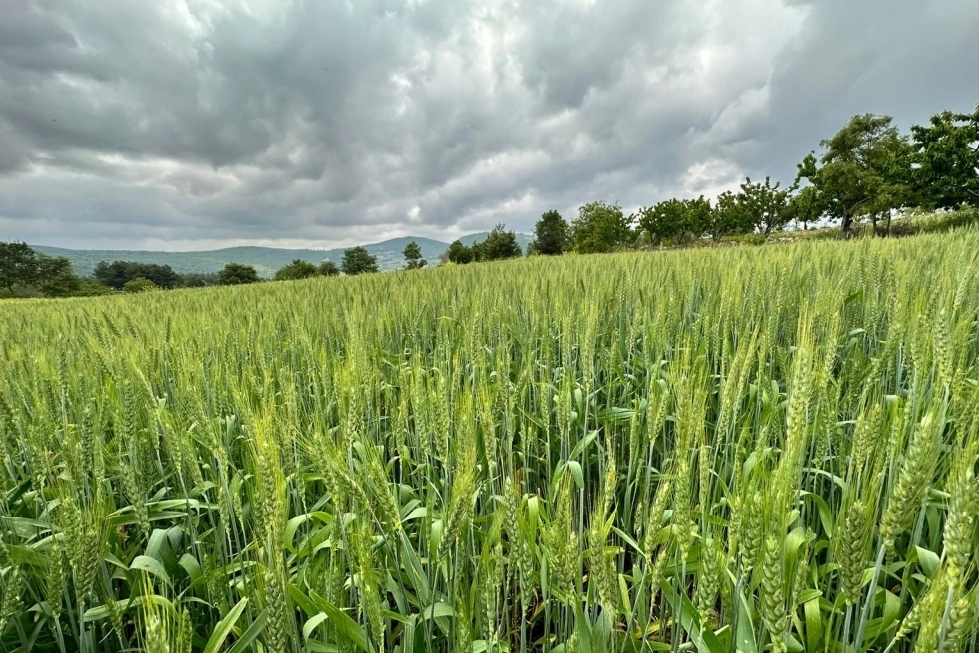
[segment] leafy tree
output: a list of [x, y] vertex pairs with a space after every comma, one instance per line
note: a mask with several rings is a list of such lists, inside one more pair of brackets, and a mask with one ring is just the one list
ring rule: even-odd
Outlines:
[[619, 204], [608, 204], [602, 201], [582, 205], [579, 209], [579, 215], [570, 226], [570, 238], [577, 253], [595, 253], [608, 252], [631, 243], [634, 235], [630, 226], [630, 220], [623, 213]]
[[552, 210], [543, 214], [535, 226], [535, 238], [529, 248], [528, 255], [532, 249], [534, 254], [547, 255], [562, 255], [567, 245], [569, 225], [557, 210]]
[[702, 195], [695, 199], [688, 199], [683, 201], [682, 221], [679, 226], [677, 239], [681, 244], [701, 237], [709, 231], [713, 210], [710, 202]]
[[42, 294], [47, 297], [65, 297], [78, 295], [84, 286], [81, 278], [74, 274], [72, 263], [67, 257], [52, 257], [41, 255], [37, 259], [37, 268], [36, 279], [37, 285]]
[[158, 286], [162, 288], [173, 288], [179, 286], [182, 282], [180, 275], [173, 270], [169, 265], [145, 264], [141, 270], [143, 276], [152, 281]]
[[883, 211], [898, 207], [907, 195], [901, 187], [908, 174], [901, 167], [910, 164], [907, 139], [901, 136], [893, 125], [891, 117], [866, 114], [855, 116], [833, 138], [820, 141], [824, 151], [818, 162], [814, 153], [808, 154], [799, 166], [799, 179], [807, 178], [815, 189], [818, 205], [824, 208], [824, 216], [841, 221], [841, 229], [846, 237], [850, 234], [854, 220], [864, 215], [877, 215]]
[[113, 291], [92, 278], [78, 277], [79, 281], [79, 287], [77, 291], [73, 293], [73, 296], [87, 297], [92, 296], [110, 295]]
[[866, 204], [861, 213], [870, 217], [874, 234], [878, 234], [878, 222], [881, 217], [886, 220], [885, 234], [889, 235], [891, 220], [896, 209], [917, 204], [919, 203], [912, 186], [912, 162], [913, 150], [907, 139], [903, 137], [888, 149], [880, 164], [880, 170], [882, 182], [874, 198]]
[[725, 235], [750, 232], [754, 227], [745, 208], [744, 197], [741, 193], [734, 193], [730, 191], [725, 191], [716, 198], [715, 203], [708, 220], [706, 231], [714, 241], [718, 241]]
[[767, 236], [774, 230], [782, 228], [792, 219], [788, 210], [789, 198], [791, 194], [791, 189], [780, 189], [780, 182], [776, 182], [773, 186], [768, 176], [763, 183], [759, 182], [753, 183], [749, 177], [741, 185], [741, 195], [740, 200], [745, 221]]
[[344, 274], [351, 276], [367, 273], [375, 273], [379, 271], [376, 257], [372, 255], [362, 246], [357, 246], [344, 251], [341, 267]]
[[16, 291], [18, 295], [53, 297], [84, 296], [103, 294], [109, 291], [96, 282], [75, 275], [71, 261], [64, 257], [51, 257], [38, 253], [24, 243], [0, 243], [0, 286], [12, 294]]
[[255, 283], [260, 280], [256, 270], [253, 266], [231, 262], [227, 264], [218, 274], [218, 281], [220, 285], [239, 285]]
[[94, 278], [107, 287], [120, 289], [130, 278], [127, 274], [126, 263], [121, 261], [115, 261], [111, 264], [105, 261], [100, 261], [94, 269], [93, 274]]
[[168, 265], [161, 265], [118, 260], [111, 263], [102, 261], [95, 267], [93, 275], [99, 282], [108, 287], [120, 289], [130, 280], [141, 277], [151, 280], [160, 288], [174, 288], [182, 283], [181, 277]]
[[450, 262], [458, 264], [466, 264], [473, 261], [473, 253], [472, 249], [463, 244], [460, 240], [454, 240], [449, 246], [445, 253], [445, 258]]
[[275, 273], [274, 279], [278, 281], [287, 280], [297, 280], [310, 278], [318, 275], [319, 271], [316, 265], [300, 259], [294, 259], [291, 263], [284, 266]]
[[911, 126], [912, 150], [911, 186], [918, 195], [923, 205], [929, 208], [955, 209], [964, 203], [979, 203], [979, 105], [973, 114], [957, 114], [947, 111], [932, 116], [928, 126]]
[[473, 246], [475, 259], [481, 261], [490, 261], [522, 257], [523, 253], [517, 241], [515, 232], [506, 230], [505, 225], [499, 223], [490, 233], [485, 240]]
[[653, 206], [640, 210], [637, 220], [639, 230], [648, 233], [653, 241], [659, 243], [668, 238], [673, 238], [679, 245], [710, 232], [713, 209], [708, 199], [701, 196], [695, 199], [682, 200], [674, 198], [660, 202]]
[[471, 252], [471, 260], [474, 262], [485, 261], [487, 260], [486, 256], [484, 252], [484, 241], [478, 241], [473, 243], [469, 248]]
[[321, 262], [318, 268], [318, 271], [320, 275], [328, 277], [335, 276], [339, 276], [340, 270], [338, 266], [334, 262], [327, 259]]
[[160, 288], [150, 280], [142, 277], [137, 277], [125, 283], [122, 290], [127, 293], [139, 293], [153, 291]]
[[12, 293], [15, 286], [32, 286], [37, 280], [37, 253], [24, 242], [0, 242], [0, 285]]
[[649, 234], [652, 241], [656, 243], [662, 243], [665, 239], [675, 237], [677, 230], [683, 219], [684, 206], [682, 201], [674, 198], [660, 202], [652, 206], [641, 209], [637, 218], [637, 226], [639, 230]]
[[192, 288], [214, 286], [219, 284], [219, 277], [218, 273], [188, 273], [182, 275], [182, 286]]
[[808, 229], [809, 224], [816, 222], [821, 218], [824, 211], [819, 193], [814, 186], [806, 186], [790, 197], [786, 210], [788, 220], [803, 225], [803, 230]]
[[427, 261], [423, 258], [420, 246], [414, 241], [412, 241], [405, 246], [403, 252], [406, 262], [405, 269], [410, 270], [419, 269], [424, 267], [427, 265]]

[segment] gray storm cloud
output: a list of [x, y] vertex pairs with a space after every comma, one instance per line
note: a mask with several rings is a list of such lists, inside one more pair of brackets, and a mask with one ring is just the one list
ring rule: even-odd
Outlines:
[[716, 191], [732, 186], [745, 174], [792, 178], [795, 162], [857, 112], [889, 113], [905, 126], [944, 108], [967, 110], [978, 100], [974, 73], [979, 67], [979, 5], [969, 0], [896, 0], [784, 2], [780, 0], [555, 1], [546, 2], [430, 0], [337, 2], [232, 0], [0, 0], [0, 238], [71, 247], [207, 248], [239, 243], [333, 246], [408, 234], [447, 239], [503, 221], [525, 231], [542, 212], [554, 207], [572, 216], [579, 204], [600, 198], [633, 207], [676, 195]]

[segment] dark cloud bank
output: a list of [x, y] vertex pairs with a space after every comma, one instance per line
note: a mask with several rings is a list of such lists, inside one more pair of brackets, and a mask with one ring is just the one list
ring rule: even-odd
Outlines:
[[332, 246], [409, 234], [447, 239], [501, 222], [528, 231], [541, 212], [554, 207], [571, 216], [582, 202], [604, 198], [630, 208], [675, 195], [718, 192], [748, 174], [792, 178], [795, 162], [857, 112], [888, 113], [904, 127], [944, 108], [967, 111], [979, 100], [979, 4], [972, 0], [743, 0], [472, 1], [452, 0], [292, 0], [0, 0], [0, 238], [71, 247], [207, 248], [239, 243]]

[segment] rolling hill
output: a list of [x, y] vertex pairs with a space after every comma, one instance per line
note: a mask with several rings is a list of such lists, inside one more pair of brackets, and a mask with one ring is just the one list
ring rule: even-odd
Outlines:
[[[254, 266], [262, 277], [271, 277], [276, 270], [296, 259], [305, 260], [317, 264], [327, 259], [339, 264], [343, 256], [343, 248], [326, 250], [308, 249], [290, 249], [248, 246], [202, 251], [174, 252], [138, 250], [81, 250], [35, 245], [31, 247], [44, 255], [65, 257], [72, 261], [76, 273], [83, 276], [91, 275], [96, 265], [101, 261], [111, 262], [118, 260], [167, 265], [180, 274], [217, 272], [230, 262], [242, 263]], [[395, 270], [404, 266], [403, 248], [413, 240], [420, 245], [423, 256], [432, 265], [437, 264], [439, 255], [448, 247], [449, 243], [429, 238], [408, 236], [364, 245], [368, 252], [377, 257], [380, 270]], [[466, 236], [459, 239], [467, 245], [486, 238], [488, 231]], [[524, 251], [533, 237], [526, 234], [517, 234], [518, 242]]]
[[[169, 265], [178, 273], [203, 273], [216, 272], [232, 261], [254, 266], [262, 277], [270, 277], [278, 269], [296, 259], [308, 261], [316, 264], [328, 259], [340, 264], [344, 250], [339, 248], [327, 250], [307, 249], [292, 249], [246, 246], [203, 251], [176, 252], [135, 250], [79, 250], [42, 246], [33, 246], [38, 252], [51, 256], [62, 256], [71, 260], [77, 274], [89, 276], [99, 262], [119, 260]], [[414, 240], [421, 246], [423, 256], [432, 261], [437, 261], [438, 256], [449, 244], [437, 240], [424, 238], [399, 238], [365, 245], [366, 249], [378, 258], [380, 269], [391, 270], [403, 266], [402, 250], [406, 244]]]

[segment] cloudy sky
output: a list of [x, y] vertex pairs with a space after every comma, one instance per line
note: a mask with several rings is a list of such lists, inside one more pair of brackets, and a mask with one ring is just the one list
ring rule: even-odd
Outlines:
[[979, 7], [977, 0], [128, 0], [0, 0], [0, 239], [81, 248], [205, 249], [236, 244], [332, 247], [412, 234], [447, 240], [500, 223], [527, 232], [542, 212], [555, 207], [570, 218], [584, 202], [601, 199], [632, 209], [667, 197], [717, 193], [751, 174], [792, 181], [796, 162], [858, 112], [892, 114], [903, 128], [945, 108], [968, 111], [979, 101]]

